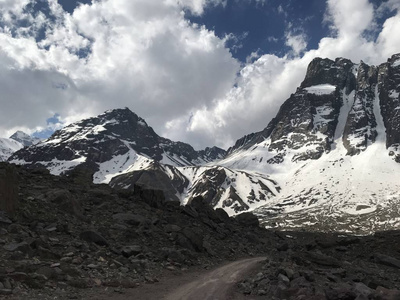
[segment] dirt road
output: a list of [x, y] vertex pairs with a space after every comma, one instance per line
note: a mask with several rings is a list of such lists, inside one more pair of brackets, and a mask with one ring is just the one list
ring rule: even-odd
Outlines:
[[188, 299], [193, 300], [208, 300], [206, 299], [219, 300], [234, 299], [233, 288], [235, 284], [239, 281], [261, 261], [265, 260], [265, 258], [252, 258], [242, 260], [227, 264], [212, 271], [205, 273], [198, 279], [192, 282], [185, 284], [169, 294], [164, 298], [167, 300], [184, 300]]

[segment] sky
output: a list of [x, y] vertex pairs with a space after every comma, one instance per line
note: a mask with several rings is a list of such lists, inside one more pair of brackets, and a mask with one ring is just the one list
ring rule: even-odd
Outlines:
[[400, 52], [400, 0], [199, 0], [32, 0], [0, 0], [0, 136], [6, 137], [18, 130], [43, 137], [69, 123], [99, 114], [109, 109], [127, 107], [142, 117], [162, 136], [189, 143], [196, 149], [215, 145], [227, 149], [241, 136], [264, 129], [283, 103], [303, 80], [308, 65], [314, 57], [346, 57], [357, 63], [361, 60], [376, 65], [384, 62], [392, 55]]

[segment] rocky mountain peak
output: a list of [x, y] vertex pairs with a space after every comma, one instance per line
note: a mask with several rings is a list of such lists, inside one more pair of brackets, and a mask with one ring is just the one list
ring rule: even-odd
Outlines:
[[21, 131], [16, 131], [12, 136], [11, 134], [10, 139], [12, 139], [24, 145], [25, 147], [30, 146], [34, 144], [36, 144], [41, 141], [40, 140], [39, 138], [33, 137]]
[[342, 58], [338, 58], [334, 61], [326, 58], [316, 58], [312, 60], [307, 69], [306, 75], [304, 80], [300, 86], [300, 88], [304, 88], [317, 85], [324, 84], [330, 84], [338, 87], [338, 89], [341, 89], [348, 84], [348, 77], [351, 70], [354, 65], [350, 60]]
[[113, 174], [120, 173], [136, 164], [142, 168], [153, 160], [167, 164], [181, 166], [202, 164], [221, 157], [223, 150], [196, 151], [188, 144], [174, 141], [161, 137], [147, 124], [145, 120], [127, 108], [109, 110], [100, 115], [71, 124], [62, 129], [55, 132], [49, 139], [31, 147], [15, 153], [10, 159], [13, 163], [32, 165], [39, 163], [50, 169], [53, 174], [60, 174], [71, 170], [78, 165], [85, 166], [95, 172], [100, 171], [101, 175], [94, 177], [101, 183]]

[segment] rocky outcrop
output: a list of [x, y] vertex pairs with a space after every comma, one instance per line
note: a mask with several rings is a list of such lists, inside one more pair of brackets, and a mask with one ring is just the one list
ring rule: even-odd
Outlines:
[[[300, 86], [281, 107], [277, 115], [263, 131], [247, 135], [237, 141], [233, 147], [228, 150], [228, 157], [236, 152], [255, 148], [260, 146], [267, 147], [270, 152], [276, 155], [269, 160], [269, 164], [278, 164], [282, 162], [289, 152], [297, 152], [290, 158], [294, 161], [313, 159], [319, 159], [323, 153], [330, 151], [334, 142], [335, 134], [340, 134], [349, 155], [357, 155], [376, 141], [377, 133], [377, 120], [382, 118], [386, 129], [386, 144], [389, 154], [394, 156], [395, 160], [399, 160], [400, 130], [400, 102], [399, 98], [400, 74], [400, 53], [391, 57], [388, 62], [377, 66], [369, 66], [363, 62], [357, 65], [346, 59], [339, 58], [334, 61], [329, 59], [316, 58], [309, 64], [305, 78]], [[342, 112], [346, 114], [343, 129], [339, 129], [339, 117]]]

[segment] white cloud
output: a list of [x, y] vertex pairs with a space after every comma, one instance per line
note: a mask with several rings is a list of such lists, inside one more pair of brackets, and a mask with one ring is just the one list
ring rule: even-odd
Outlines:
[[[7, 87], [7, 100], [0, 113], [1, 119], [5, 120], [12, 110], [17, 114], [5, 124], [2, 122], [0, 131], [5, 132], [18, 126], [34, 128], [50, 115], [58, 112], [68, 121], [74, 121], [82, 117], [96, 114], [110, 108], [127, 106], [146, 119], [159, 132], [167, 121], [189, 113], [194, 109], [209, 105], [212, 99], [220, 97], [232, 86], [240, 66], [225, 47], [225, 42], [214, 35], [211, 30], [188, 23], [176, 2], [166, 1], [160, 4], [159, 0], [114, 0], [95, 2], [91, 5], [82, 5], [71, 15], [64, 12], [55, 0], [50, 0], [51, 11], [58, 20], [47, 28], [46, 39], [37, 44], [33, 37], [16, 37], [6, 32], [0, 33], [0, 72], [3, 78], [0, 83]], [[207, 5], [205, 1], [186, 1], [184, 5], [199, 12], [200, 3]], [[87, 57], [78, 56], [79, 49], [90, 47], [91, 51]], [[23, 109], [29, 109], [33, 113], [28, 113]], [[56, 88], [63, 85], [66, 89]]]
[[296, 34], [291, 33], [293, 32], [288, 32], [286, 35], [286, 40], [285, 44], [291, 48], [293, 53], [295, 56], [299, 56], [307, 47], [307, 43], [306, 41], [307, 37], [304, 33]]

